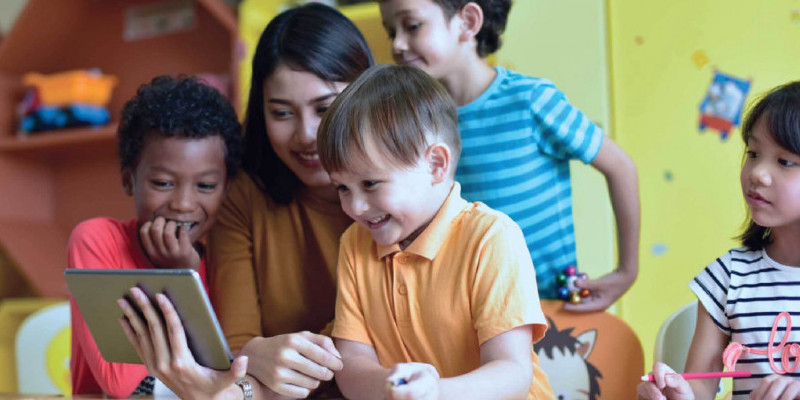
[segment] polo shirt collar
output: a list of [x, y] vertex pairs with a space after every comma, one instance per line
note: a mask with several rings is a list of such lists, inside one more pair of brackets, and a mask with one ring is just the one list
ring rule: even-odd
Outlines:
[[[447, 198], [430, 223], [408, 247], [403, 251], [415, 254], [430, 260], [434, 258], [446, 239], [448, 235], [452, 223], [459, 214], [470, 204], [460, 196], [460, 184], [455, 182]], [[377, 249], [379, 259], [383, 259], [384, 257], [393, 253], [401, 251], [399, 244], [393, 244], [391, 245], [378, 245]]]

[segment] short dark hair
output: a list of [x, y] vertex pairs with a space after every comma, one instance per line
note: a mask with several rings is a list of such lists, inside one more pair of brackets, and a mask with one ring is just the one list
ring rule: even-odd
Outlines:
[[[746, 148], [754, 133], [755, 126], [762, 118], [766, 118], [766, 122], [773, 140], [783, 148], [795, 154], [800, 155], [800, 81], [795, 81], [777, 87], [769, 92], [755, 104], [748, 114], [742, 128], [742, 138]], [[752, 250], [758, 250], [762, 249], [771, 242], [771, 233], [769, 228], [757, 225], [748, 211], [743, 232], [738, 238], [744, 246]]]
[[410, 66], [378, 65], [367, 70], [338, 96], [324, 116], [320, 124], [317, 143], [320, 160], [326, 170], [333, 171], [351, 170], [352, 162], [360, 155], [366, 155], [366, 135], [371, 137], [383, 157], [400, 165], [409, 165], [416, 162], [428, 146], [431, 134], [443, 141], [452, 149], [452, 165], [456, 166], [461, 149], [456, 105], [444, 87], [422, 70]]
[[512, 4], [512, 0], [434, 0], [432, 1], [441, 7], [447, 20], [450, 20], [462, 7], [471, 2], [476, 3], [482, 10], [484, 18], [482, 27], [476, 36], [477, 46], [477, 52], [480, 57], [485, 57], [497, 51], [502, 46], [501, 37], [505, 30], [510, 9]]
[[121, 169], [132, 169], [136, 167], [147, 139], [151, 135], [168, 138], [185, 138], [198, 139], [220, 135], [225, 145], [225, 154], [226, 174], [229, 178], [234, 176], [237, 172], [241, 157], [243, 140], [239, 123], [235, 112], [228, 100], [215, 89], [200, 82], [197, 78], [188, 76], [160, 76], [153, 79], [150, 83], [141, 85], [134, 96], [125, 104], [121, 114], [121, 118], [117, 133]]
[[303, 184], [277, 155], [268, 140], [264, 110], [264, 83], [273, 73], [279, 64], [283, 64], [295, 70], [307, 71], [328, 82], [352, 82], [365, 70], [374, 63], [368, 44], [356, 26], [336, 9], [317, 3], [312, 3], [285, 11], [272, 19], [263, 32], [256, 48], [252, 66], [252, 79], [245, 121], [245, 148], [243, 168], [253, 178], [257, 185], [275, 201], [282, 204], [290, 203]]

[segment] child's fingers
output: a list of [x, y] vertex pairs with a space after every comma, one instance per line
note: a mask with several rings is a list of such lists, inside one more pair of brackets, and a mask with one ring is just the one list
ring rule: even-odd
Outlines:
[[582, 298], [580, 304], [573, 304], [569, 302], [565, 302], [563, 308], [568, 311], [577, 312], [585, 312], [602, 311], [608, 308], [612, 304], [608, 300], [599, 295], [596, 290], [588, 297]]
[[144, 333], [149, 333], [149, 340], [152, 344], [153, 348], [158, 360], [157, 366], [160, 370], [164, 370], [168, 367], [170, 351], [169, 345], [165, 335], [165, 331], [160, 317], [157, 313], [149, 299], [141, 289], [134, 287], [130, 291], [136, 304], [142, 312], [147, 322]]
[[691, 387], [685, 379], [677, 373], [670, 373], [665, 376], [665, 388], [671, 396], [675, 397], [676, 396], [680, 398], [689, 398], [693, 397]]
[[425, 372], [413, 374], [411, 378], [407, 383], [393, 386], [391, 391], [392, 393], [392, 398], [397, 400], [416, 399], [426, 399], [432, 397], [432, 394], [436, 393], [437, 379], [427, 371], [423, 371]]
[[666, 364], [657, 361], [654, 365], [652, 374], [654, 378], [655, 385], [658, 389], [663, 390], [667, 385], [666, 378], [668, 374], [673, 374], [676, 372]]
[[178, 245], [179, 249], [178, 250], [179, 254], [189, 254], [195, 250], [191, 242], [190, 236], [188, 232], [189, 228], [185, 226], [181, 226], [178, 232]]
[[666, 400], [665, 396], [662, 393], [652, 382], [644, 382], [639, 384], [637, 388], [637, 400]]
[[164, 244], [165, 249], [169, 255], [176, 256], [180, 254], [180, 246], [177, 235], [180, 233], [180, 227], [178, 227], [177, 223], [173, 221], [169, 221], [165, 223], [164, 228], [161, 239]]
[[184, 358], [188, 358], [195, 360], [188, 348], [185, 331], [176, 310], [173, 305], [165, 295], [160, 293], [156, 295], [156, 300], [164, 318], [168, 337], [169, 345], [174, 357]]
[[134, 341], [130, 336], [129, 339], [135, 347], [141, 350], [140, 357], [145, 364], [151, 365], [153, 361], [153, 349], [149, 334], [148, 329], [128, 301], [124, 299], [118, 299], [117, 301], [127, 320], [123, 328], [128, 327], [131, 329], [131, 333], [135, 336]]
[[579, 278], [575, 280], [575, 285], [580, 288], [584, 288], [592, 290], [602, 288], [602, 282], [599, 280], [594, 280], [590, 279], [583, 277], [585, 278]]
[[157, 253], [158, 254], [162, 255], [167, 253], [167, 250], [163, 240], [164, 231], [166, 223], [166, 220], [162, 217], [156, 217], [153, 221], [148, 232], [152, 243]]
[[800, 382], [792, 379], [788, 381], [787, 380], [786, 385], [781, 394], [779, 398], [782, 399], [788, 399], [792, 400], [800, 398]]
[[396, 387], [405, 385], [417, 381], [430, 379], [436, 382], [439, 378], [439, 374], [435, 367], [430, 364], [424, 363], [401, 363], [394, 366], [387, 377], [387, 385]]
[[133, 346], [137, 353], [139, 357], [146, 365], [150, 362], [149, 355], [145, 354], [140, 343], [136, 334], [128, 321], [124, 318], [120, 318], [119, 322], [126, 336], [129, 341]]
[[141, 244], [144, 249], [146, 254], [151, 257], [154, 254], [156, 254], [156, 249], [151, 238], [150, 233], [151, 228], [153, 223], [150, 221], [146, 221], [140, 228], [139, 233]]
[[772, 374], [762, 379], [757, 388], [752, 391], [750, 396], [751, 400], [766, 400], [783, 399], [782, 395], [786, 385], [781, 376], [776, 374]]

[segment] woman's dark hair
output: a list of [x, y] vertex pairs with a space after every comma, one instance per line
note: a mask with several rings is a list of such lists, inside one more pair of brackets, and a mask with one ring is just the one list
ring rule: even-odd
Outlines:
[[141, 85], [134, 96], [124, 105], [117, 133], [121, 169], [136, 168], [148, 137], [155, 136], [169, 138], [179, 138], [202, 139], [207, 137], [220, 136], [225, 144], [226, 176], [231, 179], [237, 172], [242, 152], [242, 144], [241, 128], [236, 114], [229, 101], [215, 89], [202, 83], [196, 78], [188, 76], [165, 76], [155, 77], [150, 83]]
[[[742, 136], [746, 148], [754, 132], [755, 126], [764, 117], [773, 140], [783, 148], [795, 154], [800, 155], [800, 81], [795, 81], [775, 88], [755, 104], [749, 113], [742, 128]], [[762, 249], [771, 242], [771, 233], [769, 228], [757, 225], [748, 211], [743, 232], [738, 238], [744, 246], [752, 250], [758, 250]]]
[[375, 63], [366, 41], [355, 25], [336, 9], [316, 3], [312, 3], [285, 11], [277, 16], [267, 25], [258, 42], [252, 64], [252, 80], [245, 120], [245, 150], [243, 160], [243, 168], [264, 191], [275, 201], [282, 204], [290, 203], [302, 183], [277, 155], [267, 137], [264, 110], [264, 83], [281, 63], [294, 70], [310, 72], [327, 82], [352, 82], [365, 70]]

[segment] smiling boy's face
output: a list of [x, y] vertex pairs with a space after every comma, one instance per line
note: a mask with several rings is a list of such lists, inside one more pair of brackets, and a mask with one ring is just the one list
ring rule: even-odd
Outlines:
[[383, 0], [379, 2], [383, 26], [392, 42], [392, 51], [395, 62], [400, 65], [408, 65], [420, 68], [435, 78], [440, 79], [448, 75], [460, 57], [461, 41], [459, 37], [461, 20], [459, 14], [448, 19], [440, 6], [431, 0]]
[[[330, 172], [332, 183], [337, 187], [343, 211], [356, 222], [368, 229], [376, 243], [386, 246], [398, 243], [404, 249], [420, 234], [433, 218], [441, 205], [438, 201], [441, 181], [432, 172], [433, 167], [425, 156], [421, 156], [414, 165], [399, 166], [390, 162], [375, 145], [370, 136], [366, 135], [365, 154], [356, 156], [349, 170]], [[449, 192], [449, 186], [445, 190]]]
[[188, 227], [189, 239], [193, 243], [200, 239], [212, 225], [226, 194], [226, 171], [224, 142], [220, 135], [197, 139], [185, 138], [166, 138], [151, 134], [146, 136], [140, 158], [135, 168], [122, 170], [123, 184], [127, 193], [133, 195], [139, 226], [158, 217], [163, 217], [167, 223], [167, 228], [184, 226]]

